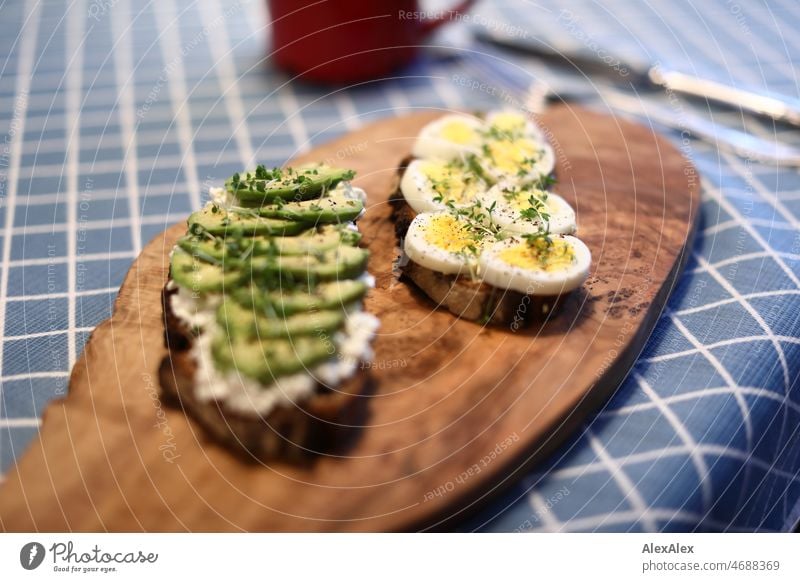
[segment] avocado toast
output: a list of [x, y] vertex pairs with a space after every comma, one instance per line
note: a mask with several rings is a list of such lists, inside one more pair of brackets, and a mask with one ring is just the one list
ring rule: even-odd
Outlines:
[[188, 218], [186, 234], [178, 240], [170, 256], [170, 276], [162, 295], [168, 356], [162, 361], [159, 376], [164, 396], [182, 405], [214, 438], [255, 459], [297, 460], [334, 450], [343, 437], [366, 379], [361, 363], [372, 359], [370, 342], [379, 324], [376, 318], [363, 310], [363, 298], [374, 283], [366, 268], [369, 252], [357, 246], [361, 238], [354, 221], [364, 212], [365, 192], [349, 184], [353, 172], [323, 165], [268, 170], [260, 165], [254, 172], [231, 176], [223, 188], [211, 188], [211, 202]]

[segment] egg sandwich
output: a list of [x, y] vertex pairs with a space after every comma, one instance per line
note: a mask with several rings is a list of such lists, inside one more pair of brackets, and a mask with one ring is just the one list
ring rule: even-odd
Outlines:
[[448, 114], [423, 127], [414, 144], [411, 158], [402, 164], [397, 194], [393, 198], [393, 213], [403, 255], [399, 259], [404, 274], [439, 305], [464, 318], [487, 323], [520, 325], [552, 313], [562, 297], [580, 287], [587, 278], [591, 263], [591, 252], [576, 235], [576, 214], [568, 202], [553, 191], [555, 159], [553, 150], [537, 126], [521, 112], [504, 110], [489, 113], [484, 119], [464, 114]]

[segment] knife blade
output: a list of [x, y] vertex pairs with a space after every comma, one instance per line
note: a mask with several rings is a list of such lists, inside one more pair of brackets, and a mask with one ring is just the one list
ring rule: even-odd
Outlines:
[[[530, 71], [510, 61], [508, 52], [468, 35], [460, 34], [450, 34], [447, 40], [445, 54], [456, 53], [468, 69], [478, 74], [473, 81], [480, 79], [502, 103], [522, 110], [540, 113], [553, 101], [579, 101], [601, 99], [603, 104], [613, 110], [681, 132], [681, 136], [687, 134], [711, 144], [722, 150], [726, 150], [751, 160], [796, 167], [800, 166], [800, 150], [776, 140], [766, 140], [736, 129], [717, 124], [687, 111], [680, 111], [655, 103], [653, 99], [642, 99], [643, 95], [635, 90], [620, 90], [620, 86], [609, 82], [593, 83], [588, 88], [585, 84], [572, 82], [565, 75], [558, 78], [555, 85], [534, 77]], [[454, 81], [467, 84], [461, 86], [469, 86], [469, 77], [455, 76]]]
[[602, 52], [585, 49], [557, 49], [529, 35], [522, 36], [509, 33], [500, 28], [474, 27], [471, 32], [480, 40], [520, 53], [541, 57], [577, 68], [587, 74], [600, 74], [617, 82], [628, 83], [639, 88], [664, 90], [709, 100], [739, 110], [745, 111], [796, 126], [800, 126], [800, 100], [790, 96], [753, 88], [744, 89], [702, 77], [665, 68], [660, 64], [621, 58], [604, 48]]

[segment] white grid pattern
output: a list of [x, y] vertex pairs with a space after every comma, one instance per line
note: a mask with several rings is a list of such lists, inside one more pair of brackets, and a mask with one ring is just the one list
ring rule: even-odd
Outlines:
[[79, 196], [78, 171], [80, 149], [81, 92], [84, 48], [84, 3], [78, 0], [70, 8], [68, 14], [67, 49], [67, 102], [66, 115], [70, 123], [67, 133], [67, 162], [65, 167], [67, 183], [67, 254], [68, 276], [68, 359], [70, 369], [77, 359], [76, 336], [76, 307], [77, 253], [76, 244], [78, 219], [77, 215]]
[[[13, 225], [13, 210], [16, 206], [16, 201], [21, 153], [21, 149], [17, 144], [24, 134], [25, 128], [25, 121], [28, 104], [27, 97], [30, 91], [30, 83], [35, 57], [34, 51], [37, 38], [39, 15], [39, 5], [32, 2], [26, 4], [26, 9], [30, 4], [31, 8], [25, 12], [29, 15], [26, 22], [31, 22], [31, 27], [27, 34], [22, 39], [20, 50], [19, 69], [16, 79], [15, 105], [14, 109], [17, 113], [18, 130], [12, 137], [9, 145], [11, 156], [6, 182], [8, 190], [5, 202], [6, 212], [4, 233], [9, 232]], [[8, 291], [8, 279], [11, 251], [10, 241], [4, 240], [2, 264], [0, 268], [0, 333], [4, 332], [6, 325], [5, 320]], [[2, 370], [3, 358], [3, 350], [0, 350], [0, 370]]]
[[[566, 480], [585, 478], [588, 473], [607, 473], [617, 477], [625, 466], [662, 460], [666, 456], [687, 456], [695, 466], [702, 491], [702, 512], [688, 515], [683, 512], [671, 514], [649, 507], [642, 509], [637, 502], [627, 514], [617, 510], [584, 519], [574, 518], [561, 522], [549, 515], [535, 531], [581, 531], [602, 529], [613, 523], [628, 524], [630, 529], [641, 527], [641, 521], [652, 517], [655, 510], [664, 521], [688, 521], [695, 527], [735, 531], [737, 526], [709, 519], [714, 493], [706, 455], [740, 459], [748, 471], [754, 467], [793, 483], [800, 479], [797, 471], [784, 471], [776, 466], [777, 459], [767, 462], [753, 455], [754, 428], [746, 396], [773, 401], [795, 412], [800, 412], [800, 404], [790, 399], [790, 389], [797, 384], [797, 358], [789, 362], [781, 343], [798, 344], [798, 337], [775, 333], [752, 304], [752, 300], [798, 296], [798, 278], [786, 261], [800, 259], [795, 253], [777, 252], [753, 226], [759, 226], [796, 231], [797, 219], [783, 203], [793, 196], [771, 191], [736, 157], [725, 154], [724, 162], [763, 199], [770, 203], [784, 222], [745, 217], [730, 203], [715, 185], [704, 180], [705, 194], [733, 218], [704, 228], [703, 236], [711, 239], [728, 229], [743, 229], [763, 250], [756, 253], [740, 254], [712, 263], [696, 252], [694, 257], [699, 265], [687, 275], [707, 273], [729, 294], [728, 298], [694, 307], [666, 311], [666, 316], [693, 348], [642, 358], [640, 364], [649, 364], [700, 356], [722, 377], [727, 385], [718, 388], [707, 387], [674, 396], [662, 397], [647, 382], [641, 373], [635, 372], [632, 376], [647, 401], [611, 409], [600, 414], [598, 419], [618, 418], [626, 420], [643, 411], [658, 410], [667, 420], [684, 445], [678, 447], [670, 446], [617, 458], [611, 457], [597, 446], [597, 439], [586, 429], [589, 441], [599, 458], [596, 462], [573, 465], [536, 477], [520, 495], [544, 497], [545, 493], [563, 485]], [[697, 443], [670, 406], [684, 402], [696, 402], [719, 395], [733, 396], [742, 415], [747, 439], [746, 450]], [[775, 365], [782, 369], [782, 394], [761, 388], [740, 386], [713, 351], [729, 346], [755, 343], [771, 343], [777, 354]], [[681, 322], [681, 317], [705, 312], [727, 304], [739, 304], [757, 323], [765, 335], [741, 337], [704, 344]], [[794, 286], [790, 289], [742, 294], [718, 271], [721, 266], [741, 263], [754, 259], [773, 260]], [[636, 20], [638, 33], [649, 38], [662, 38], [651, 19], [641, 13]], [[615, 479], [626, 499], [639, 499], [637, 488], [641, 485], [627, 478]], [[784, 527], [790, 527], [798, 515], [797, 510], [790, 514], [786, 496], [782, 494], [775, 503], [783, 503], [785, 518]], [[509, 518], [504, 518], [498, 529], [509, 526], [512, 514], [519, 518], [520, 512], [508, 512]], [[772, 135], [759, 125], [756, 132], [767, 139]], [[785, 414], [780, 438], [786, 437], [787, 427]], [[591, 14], [584, 17], [594, 25], [604, 19], [593, 19]], [[662, 8], [664, 12], [676, 17], [679, 9], [670, 10]], [[692, 42], [699, 37], [686, 33], [685, 40]], [[743, 490], [739, 502], [745, 502], [744, 496], [754, 494]], [[545, 487], [541, 482], [549, 480], [555, 484]], [[625, 9], [643, 7], [626, 4]], [[644, 529], [656, 529], [651, 522]], [[791, 432], [796, 436], [797, 424]]]
[[172, 81], [168, 85], [172, 109], [176, 115], [172, 122], [177, 124], [179, 142], [183, 153], [180, 162], [187, 175], [187, 185], [193, 211], [201, 207], [200, 196], [202, 188], [197, 172], [194, 148], [192, 141], [194, 136], [188, 106], [186, 75], [184, 70], [180, 34], [179, 29], [170, 35], [169, 27], [174, 26], [178, 19], [173, 0], [163, 0], [164, 11], [158, 10], [154, 12], [159, 31], [159, 38], [163, 60], [167, 62], [173, 62], [175, 66], [172, 75]]
[[131, 11], [130, 3], [126, 0], [120, 0], [116, 10], [111, 10], [110, 14], [114, 36], [117, 40], [112, 50], [118, 90], [117, 103], [119, 107], [119, 116], [124, 152], [124, 168], [126, 192], [130, 215], [133, 222], [131, 229], [134, 251], [138, 253], [142, 249], [142, 244], [139, 226], [140, 208], [139, 178], [138, 174], [139, 164], [137, 156], [136, 111], [132, 82], [134, 78], [132, 48], [132, 31], [133, 21], [126, 20], [125, 15]]
[[237, 145], [243, 167], [248, 168], [252, 166], [255, 159], [252, 144], [240, 91], [237, 81], [238, 77], [232, 55], [231, 46], [225, 21], [225, 16], [217, 3], [208, 3], [199, 10], [206, 29], [212, 29], [218, 32], [218, 37], [209, 43], [214, 64], [214, 68], [219, 84], [220, 91], [224, 99], [233, 130], [233, 136]]

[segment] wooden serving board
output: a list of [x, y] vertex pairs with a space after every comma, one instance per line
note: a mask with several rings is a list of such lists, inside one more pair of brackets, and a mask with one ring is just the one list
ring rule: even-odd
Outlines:
[[541, 117], [557, 153], [558, 190], [577, 210], [580, 236], [594, 253], [590, 280], [551, 322], [514, 332], [459, 320], [395, 277], [396, 242], [387, 201], [395, 186], [396, 170], [421, 127], [441, 113], [422, 113], [377, 122], [303, 156], [354, 168], [369, 197], [368, 211], [359, 226], [372, 253], [369, 268], [378, 281], [365, 306], [381, 320], [371, 387], [364, 400], [363, 431], [340, 456], [320, 458], [307, 467], [250, 464], [216, 445], [181, 411], [160, 404], [156, 370], [164, 354], [160, 294], [167, 274], [169, 250], [186, 226], [177, 224], [148, 244], [124, 281], [112, 318], [96, 328], [72, 374], [68, 397], [49, 406], [39, 436], [0, 489], [0, 527], [6, 530], [216, 531], [221, 530], [403, 530], [442, 526], [464, 515], [549, 452], [615, 391], [648, 337], [683, 264], [693, 234], [699, 203], [697, 177], [691, 165], [669, 144], [644, 127], [562, 105]]

